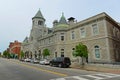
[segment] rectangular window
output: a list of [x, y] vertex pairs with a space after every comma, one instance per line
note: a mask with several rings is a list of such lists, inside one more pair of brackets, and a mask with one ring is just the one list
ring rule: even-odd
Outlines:
[[61, 57], [64, 57], [64, 49], [61, 49]]
[[98, 33], [98, 28], [97, 24], [93, 24], [92, 27], [93, 31], [93, 35], [98, 35], [99, 31]]
[[80, 35], [83, 39], [85, 36], [85, 28], [81, 28], [80, 31]]
[[75, 39], [75, 32], [73, 31], [72, 30], [71, 37], [72, 40]]
[[61, 41], [64, 41], [64, 36], [61, 36]]
[[100, 58], [100, 50], [99, 46], [95, 46], [94, 49], [95, 47], [95, 56], [97, 59]]
[[64, 41], [64, 33], [61, 33], [61, 41]]

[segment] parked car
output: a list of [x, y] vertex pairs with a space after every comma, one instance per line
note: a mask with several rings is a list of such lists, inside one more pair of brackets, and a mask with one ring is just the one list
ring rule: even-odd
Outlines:
[[50, 66], [54, 66], [63, 67], [69, 67], [71, 64], [70, 58], [68, 57], [59, 57], [52, 59], [50, 62]]
[[29, 62], [34, 63], [39, 63], [39, 60], [37, 59], [31, 59], [31, 61]]
[[28, 58], [27, 58], [23, 60], [26, 62], [30, 62], [32, 60]]
[[49, 59], [41, 59], [39, 63], [42, 65], [49, 65]]
[[19, 59], [19, 61], [25, 62], [23, 61], [26, 59], [21, 58], [23, 59]]

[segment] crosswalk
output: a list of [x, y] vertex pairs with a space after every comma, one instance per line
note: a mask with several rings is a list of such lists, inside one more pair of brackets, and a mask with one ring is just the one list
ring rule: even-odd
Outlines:
[[98, 74], [93, 74], [85, 75], [75, 76], [71, 76], [62, 78], [50, 79], [51, 80], [102, 80], [103, 78], [103, 80], [111, 78], [120, 77], [120, 75], [118, 74], [105, 73], [102, 73]]

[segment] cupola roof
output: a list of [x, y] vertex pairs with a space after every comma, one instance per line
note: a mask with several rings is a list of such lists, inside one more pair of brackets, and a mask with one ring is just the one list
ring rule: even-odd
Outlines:
[[64, 17], [64, 13], [62, 13], [62, 15], [59, 21], [59, 24], [67, 24], [66, 18]]

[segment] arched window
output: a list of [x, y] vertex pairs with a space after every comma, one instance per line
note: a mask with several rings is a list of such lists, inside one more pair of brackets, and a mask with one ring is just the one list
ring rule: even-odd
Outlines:
[[97, 46], [94, 46], [95, 52], [95, 56], [96, 58], [100, 58], [100, 50], [99, 46], [95, 45]]
[[38, 21], [38, 25], [42, 25], [44, 23], [42, 21]]

